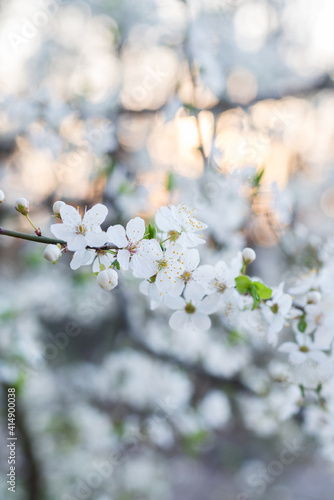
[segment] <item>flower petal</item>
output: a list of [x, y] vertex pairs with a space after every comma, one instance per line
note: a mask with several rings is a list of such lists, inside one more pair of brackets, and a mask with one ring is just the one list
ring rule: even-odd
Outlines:
[[145, 223], [143, 219], [139, 217], [134, 217], [136, 218], [132, 219], [127, 223], [126, 228], [126, 234], [128, 238], [131, 242], [135, 243], [141, 240], [143, 237], [145, 233]]
[[289, 357], [291, 362], [294, 364], [300, 364], [306, 361], [307, 359], [307, 358], [306, 354], [298, 350], [299, 351], [292, 352]]
[[210, 329], [211, 325], [211, 321], [208, 315], [196, 311], [193, 315], [188, 315], [191, 317], [190, 322], [191, 326], [195, 329], [206, 331], [206, 330]]
[[76, 251], [74, 254], [70, 264], [70, 266], [72, 270], [76, 270], [82, 266], [91, 264], [93, 260], [95, 255], [95, 251], [93, 250], [88, 250], [84, 250]]
[[198, 283], [193, 283], [192, 286], [187, 286], [184, 294], [186, 301], [193, 301], [196, 305], [196, 303], [200, 302], [204, 295], [204, 288]]
[[130, 252], [126, 249], [122, 249], [124, 250], [119, 250], [117, 255], [117, 259], [119, 263], [121, 268], [128, 271], [130, 258]]
[[138, 277], [145, 278], [149, 278], [157, 273], [158, 265], [154, 262], [144, 258], [138, 254], [134, 254], [131, 259], [130, 264], [130, 266], [133, 271]]
[[82, 218], [78, 210], [73, 207], [73, 206], [65, 204], [60, 207], [60, 214], [62, 221], [67, 223], [73, 226], [76, 226], [81, 222]]
[[138, 247], [137, 254], [147, 259], [161, 260], [163, 257], [163, 253], [161, 248], [160, 245], [157, 240], [153, 239], [149, 240], [145, 239], [140, 242], [140, 243]]
[[100, 247], [104, 245], [107, 242], [108, 238], [107, 234], [104, 232], [100, 232], [88, 231], [85, 236], [86, 240], [88, 246], [95, 247]]
[[85, 224], [86, 225], [90, 227], [98, 226], [102, 224], [104, 221], [108, 213], [108, 210], [106, 206], [102, 204], [97, 204], [92, 207], [92, 208], [88, 210], [84, 216], [83, 220]]
[[108, 241], [113, 244], [117, 246], [119, 248], [123, 248], [127, 246], [128, 244], [124, 227], [118, 224], [119, 225], [110, 226], [107, 231]]
[[197, 307], [198, 311], [207, 314], [212, 314], [216, 312], [218, 308], [220, 302], [220, 298], [219, 295], [211, 295], [204, 298]]
[[289, 353], [294, 352], [299, 350], [298, 345], [292, 342], [286, 342], [284, 343], [277, 349], [281, 352]]
[[176, 278], [172, 278], [170, 274], [163, 268], [161, 271], [159, 271], [156, 277], [156, 281], [155, 282], [158, 289], [163, 292], [167, 292], [174, 286], [176, 282]]
[[164, 232], [168, 232], [172, 230], [177, 230], [175, 231], [181, 232], [181, 228], [179, 224], [177, 223], [172, 215], [171, 210], [166, 206], [162, 206], [157, 212], [155, 218], [155, 222], [158, 228], [159, 229]]
[[185, 300], [181, 297], [180, 296], [176, 297], [173, 297], [169, 295], [167, 295], [165, 299], [165, 302], [168, 307], [175, 310], [180, 309], [184, 309], [184, 308], [186, 304]]
[[187, 316], [189, 315], [183, 311], [175, 311], [172, 315], [169, 320], [169, 326], [173, 329], [175, 330], [184, 328], [186, 325], [188, 320]]
[[51, 225], [50, 230], [55, 237], [62, 240], [67, 241], [70, 235], [74, 234], [74, 231], [73, 231], [66, 226], [67, 225], [60, 223], [62, 224], [55, 224]]
[[184, 256], [180, 259], [184, 264], [186, 270], [191, 272], [195, 269], [196, 269], [200, 262], [200, 257], [199, 253], [197, 249], [187, 249]]
[[83, 250], [86, 248], [87, 244], [86, 239], [82, 234], [70, 233], [70, 235], [67, 240], [67, 244], [68, 250], [72, 251], [76, 251]]

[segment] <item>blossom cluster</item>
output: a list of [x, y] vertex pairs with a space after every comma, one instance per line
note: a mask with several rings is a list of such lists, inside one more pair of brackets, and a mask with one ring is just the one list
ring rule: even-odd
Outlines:
[[183, 204], [164, 206], [157, 211], [154, 224], [145, 225], [145, 221], [139, 217], [132, 218], [124, 227], [118, 224], [109, 227], [104, 231], [101, 227], [107, 216], [107, 207], [101, 204], [95, 205], [81, 216], [79, 210], [58, 200], [53, 207], [55, 215], [62, 222], [51, 225], [52, 234], [63, 243], [47, 246], [44, 255], [49, 261], [56, 262], [64, 249], [74, 252], [70, 267], [75, 270], [82, 266], [92, 265], [92, 271], [101, 287], [110, 291], [118, 285], [118, 272], [131, 270], [134, 276], [143, 280], [140, 284], [140, 291], [149, 298], [152, 310], [163, 304], [174, 311], [168, 323], [172, 329], [208, 330], [211, 326], [211, 314], [220, 312], [227, 317], [229, 309], [236, 309], [240, 312], [259, 309], [268, 323], [269, 336], [276, 335], [283, 327], [291, 306], [291, 298], [279, 289], [272, 299], [270, 289], [258, 280], [253, 280], [245, 274], [246, 267], [254, 261], [256, 257], [254, 250], [247, 248], [237, 254], [229, 263], [220, 260], [214, 264], [201, 264], [197, 247], [205, 243], [203, 232], [209, 226], [199, 220], [196, 211]]

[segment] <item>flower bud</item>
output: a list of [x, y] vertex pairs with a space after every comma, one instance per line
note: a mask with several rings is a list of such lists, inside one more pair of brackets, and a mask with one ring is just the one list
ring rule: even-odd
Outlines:
[[29, 201], [24, 198], [18, 198], [16, 201], [15, 205], [15, 209], [20, 213], [25, 216], [29, 213]]
[[57, 262], [61, 255], [61, 250], [58, 246], [53, 244], [48, 244], [50, 245], [47, 245], [44, 251], [43, 257], [47, 260], [55, 264]]
[[118, 282], [118, 276], [117, 272], [113, 269], [105, 269], [99, 273], [97, 277], [97, 281], [100, 287], [106, 290], [111, 290], [117, 286]]
[[60, 215], [60, 211], [61, 207], [65, 205], [66, 204], [62, 201], [56, 201], [53, 205], [53, 211], [56, 217], [61, 218]]
[[249, 264], [255, 261], [256, 258], [256, 254], [254, 250], [248, 247], [247, 247], [243, 249], [242, 254], [243, 260], [245, 264]]
[[5, 195], [3, 191], [1, 189], [0, 191], [0, 205], [5, 199]]
[[310, 305], [310, 303], [314, 304], [318, 304], [321, 300], [321, 294], [317, 291], [310, 291], [307, 295], [307, 301]]

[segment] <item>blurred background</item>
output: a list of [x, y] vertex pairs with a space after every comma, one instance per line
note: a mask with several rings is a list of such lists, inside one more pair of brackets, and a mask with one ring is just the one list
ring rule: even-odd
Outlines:
[[[258, 258], [251, 270], [271, 285], [290, 284], [319, 265], [328, 248], [324, 242], [332, 231], [334, 212], [334, 3], [330, 0], [253, 0], [94, 0], [1, 0], [0, 7], [0, 185], [7, 198], [0, 208], [1, 227], [27, 232], [31, 229], [12, 207], [17, 197], [30, 200], [32, 220], [49, 236], [53, 202], [59, 199], [82, 208], [102, 201], [110, 209], [106, 227], [139, 215], [151, 223], [159, 206], [180, 201], [195, 207], [208, 226], [206, 247], [200, 249], [203, 263], [232, 257], [247, 244], [256, 249]], [[321, 454], [298, 406], [298, 389], [275, 380], [277, 352], [251, 335], [248, 342], [232, 335], [217, 320], [211, 330], [194, 335], [169, 330], [167, 310], [150, 311], [147, 299], [138, 292], [138, 281], [123, 274], [121, 287], [109, 293], [100, 290], [86, 267], [72, 273], [67, 255], [54, 267], [42, 260], [43, 246], [3, 237], [0, 242], [0, 366], [2, 421], [6, 425], [6, 386], [16, 387], [18, 441], [17, 500], [175, 500], [332, 499], [334, 449]], [[5, 430], [0, 451], [2, 497], [7, 498], [7, 455]], [[289, 452], [289, 464], [280, 459], [285, 449]]]

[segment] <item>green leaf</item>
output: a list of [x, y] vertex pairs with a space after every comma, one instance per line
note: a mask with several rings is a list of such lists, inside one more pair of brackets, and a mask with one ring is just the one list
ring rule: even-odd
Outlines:
[[245, 341], [245, 336], [238, 331], [233, 329], [234, 330], [229, 331], [227, 337], [227, 342], [232, 346], [237, 345]]
[[198, 113], [198, 108], [197, 108], [191, 104], [183, 104], [184, 108], [188, 111], [191, 116], [196, 116]]
[[166, 189], [169, 191], [173, 191], [171, 190], [175, 189], [176, 184], [174, 175], [172, 174], [174, 173], [169, 172], [167, 175], [166, 184]]
[[303, 333], [305, 332], [307, 325], [307, 323], [304, 318], [301, 318], [298, 323], [298, 330]]
[[183, 446], [184, 450], [188, 455], [196, 457], [199, 452], [201, 448], [206, 442], [209, 436], [209, 434], [207, 430], [199, 430], [197, 431], [192, 433], [185, 436], [184, 435], [183, 442]]
[[262, 283], [258, 281], [252, 283], [256, 287], [258, 295], [261, 299], [267, 299], [271, 298], [272, 293], [272, 289], [266, 286]]
[[250, 287], [252, 283], [251, 279], [247, 276], [237, 276], [239, 277], [235, 278], [236, 287], [239, 293], [242, 294], [246, 294], [250, 291]]
[[157, 231], [156, 227], [153, 225], [149, 223], [147, 227], [146, 228], [146, 235], [147, 233], [146, 239], [152, 239], [156, 237]]
[[252, 309], [253, 311], [260, 302], [260, 298], [258, 294], [257, 287], [253, 284], [252, 283], [249, 290], [251, 295], [253, 299], [253, 307]]
[[261, 180], [265, 171], [265, 170], [263, 167], [262, 169], [258, 171], [255, 175], [253, 179], [253, 186], [255, 187], [259, 187]]
[[118, 261], [117, 260], [117, 259], [113, 261], [111, 265], [112, 267], [116, 267], [119, 271], [120, 269], [120, 265]]

